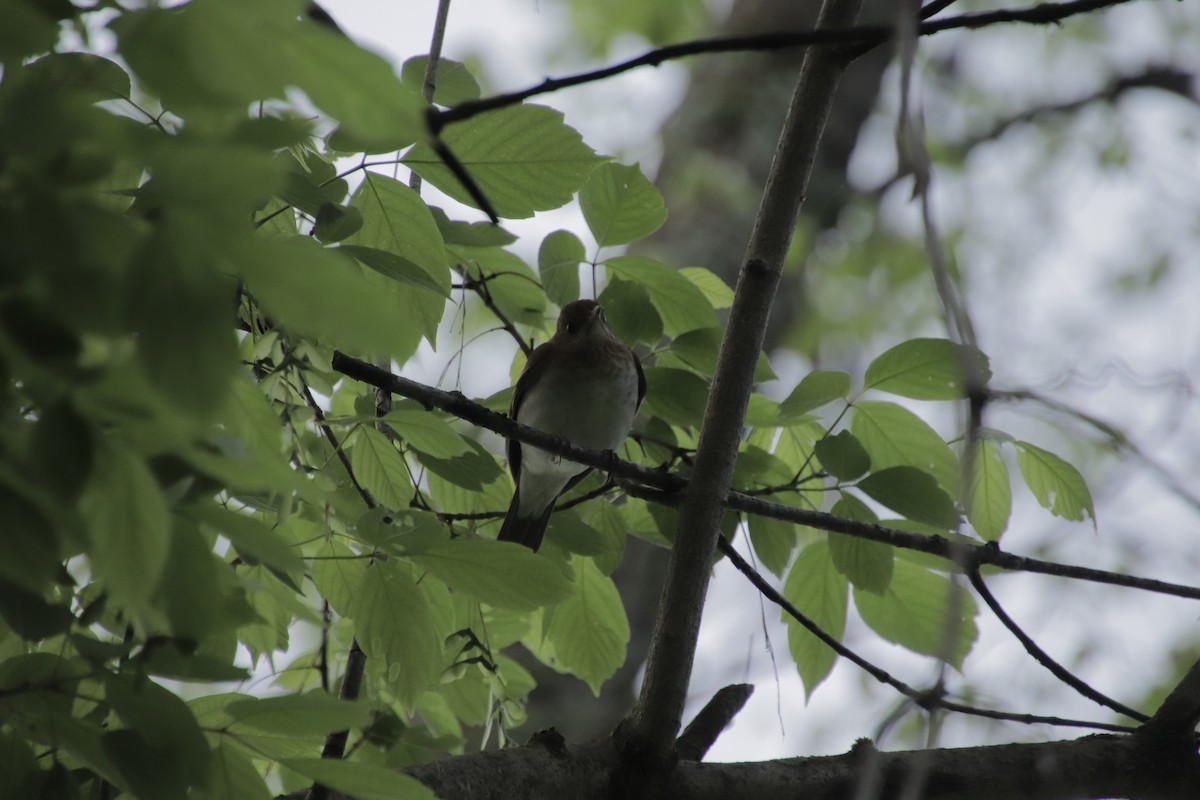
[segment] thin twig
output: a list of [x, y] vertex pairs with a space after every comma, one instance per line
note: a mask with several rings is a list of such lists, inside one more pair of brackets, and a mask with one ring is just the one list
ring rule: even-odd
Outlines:
[[[518, 104], [532, 97], [604, 79], [644, 66], [658, 66], [666, 62], [709, 53], [764, 51], [815, 46], [839, 46], [856, 45], [863, 48], [852, 53], [856, 57], [888, 41], [893, 33], [890, 26], [873, 25], [723, 37], [680, 43], [651, 50], [637, 57], [602, 68], [558, 78], [551, 78], [526, 89], [463, 103], [443, 111], [431, 113], [427, 122], [435, 134], [451, 123], [462, 121], [492, 110]], [[1050, 24], [1078, 15], [1125, 3], [1132, 0], [1077, 0], [1073, 2], [1040, 4], [1030, 7], [969, 14], [923, 22], [917, 32], [923, 36], [958, 28], [971, 29], [1009, 23]]]
[[1023, 714], [983, 709], [945, 699], [940, 691], [923, 691], [906, 684], [844, 645], [800, 611], [745, 561], [728, 540], [721, 536], [717, 545], [730, 561], [759, 591], [840, 656], [850, 661], [880, 682], [893, 688], [925, 709], [941, 709], [973, 716], [1031, 724], [1046, 724], [1068, 727], [1080, 727], [1106, 731], [1130, 733], [1136, 729], [1127, 726], [1042, 715]]
[[1099, 692], [1070, 672], [1040, 648], [1006, 612], [987, 587], [978, 569], [974, 568], [967, 572], [972, 586], [999, 620], [1018, 640], [1029, 654], [1060, 680], [1084, 696], [1119, 713], [1141, 722], [1147, 721], [1149, 716], [1125, 705]]

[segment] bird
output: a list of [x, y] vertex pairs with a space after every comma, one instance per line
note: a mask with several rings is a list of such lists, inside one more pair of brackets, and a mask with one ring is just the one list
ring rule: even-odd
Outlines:
[[[516, 383], [509, 416], [520, 423], [562, 437], [576, 445], [603, 451], [616, 451], [623, 443], [646, 393], [646, 380], [639, 358], [608, 327], [602, 306], [594, 300], [580, 299], [562, 306], [554, 337], [532, 351]], [[510, 438], [505, 446], [515, 485], [513, 497], [498, 535], [498, 540], [517, 542], [537, 551], [540, 547], [557, 498], [584, 478], [591, 468]]]

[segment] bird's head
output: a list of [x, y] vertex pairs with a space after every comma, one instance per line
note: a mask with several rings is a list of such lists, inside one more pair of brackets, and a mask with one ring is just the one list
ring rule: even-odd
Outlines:
[[594, 300], [582, 299], [567, 304], [562, 308], [557, 325], [557, 336], [580, 341], [593, 338], [610, 336], [602, 307]]

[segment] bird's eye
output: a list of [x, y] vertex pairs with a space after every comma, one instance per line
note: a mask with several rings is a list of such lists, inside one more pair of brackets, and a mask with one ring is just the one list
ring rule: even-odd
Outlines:
[[576, 325], [572, 322], [568, 322], [564, 325], [566, 333], [573, 333]]

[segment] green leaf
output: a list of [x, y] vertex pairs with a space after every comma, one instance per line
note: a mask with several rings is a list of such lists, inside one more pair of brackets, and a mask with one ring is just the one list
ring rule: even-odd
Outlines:
[[369, 659], [377, 659], [382, 663], [390, 688], [405, 708], [412, 708], [419, 694], [435, 685], [442, 671], [441, 638], [425, 596], [409, 574], [408, 567], [393, 561], [377, 561], [366, 569], [361, 583], [356, 587], [350, 615], [355, 623], [356, 638]]
[[430, 205], [429, 210], [433, 215], [439, 230], [447, 246], [459, 246], [473, 248], [502, 247], [517, 242], [517, 237], [501, 227], [490, 222], [470, 222], [451, 220], [442, 209]]
[[622, 601], [611, 579], [603, 574], [589, 558], [575, 556], [571, 559], [575, 577], [572, 595], [553, 610], [546, 636], [553, 647], [558, 667], [577, 676], [589, 685], [597, 696], [603, 683], [624, 663], [630, 631]]
[[438, 800], [433, 791], [420, 782], [389, 767], [367, 763], [317, 758], [281, 759], [279, 763], [311, 780], [358, 800]]
[[1007, 526], [1011, 510], [1011, 488], [1007, 469], [1000, 454], [999, 446], [991, 440], [983, 439], [978, 442], [973, 458], [969, 459], [970, 471], [966, 503], [967, 518], [981, 537], [988, 541], [998, 541]]
[[0, 616], [11, 630], [27, 641], [39, 641], [67, 631], [76, 619], [68, 606], [46, 602], [40, 595], [29, 591], [18, 585], [0, 579]]
[[800, 540], [799, 532], [796, 524], [764, 516], [750, 515], [748, 519], [749, 538], [761, 563], [774, 575], [781, 576], [786, 568], [793, 552]]
[[814, 371], [805, 376], [796, 387], [780, 405], [781, 416], [788, 418], [798, 417], [836, 400], [843, 400], [848, 397], [851, 386], [850, 376], [844, 372]]
[[95, 465], [81, 501], [91, 543], [89, 553], [96, 574], [104, 579], [110, 598], [122, 607], [138, 608], [148, 601], [159, 580], [167, 560], [171, 522], [165, 498], [154, 477], [141, 457], [118, 443], [110, 441], [97, 448]]
[[472, 491], [477, 491], [502, 478], [504, 474], [495, 457], [476, 441], [464, 439], [470, 449], [465, 455], [444, 459], [420, 451], [416, 453], [417, 460], [431, 472], [451, 483]]
[[[334, 137], [346, 140], [334, 147], [387, 152], [414, 141], [422, 132], [421, 101], [397, 78], [391, 65], [379, 56], [362, 49], [342, 35], [307, 21], [298, 21], [296, 5], [284, 2], [245, 4], [228, 0], [215, 0], [172, 8], [123, 13], [109, 25], [119, 37], [120, 51], [138, 75], [173, 111], [185, 117], [199, 110], [243, 113], [255, 101], [284, 97], [288, 86], [298, 87], [342, 126]], [[205, 64], [205, 69], [180, 69], [180, 59], [185, 57], [188, 64]]]
[[339, 247], [337, 251], [349, 254], [362, 264], [389, 278], [419, 289], [439, 295], [446, 298], [450, 296], [448, 286], [443, 286], [425, 270], [407, 258], [381, 249], [359, 245], [345, 244]]
[[389, 439], [371, 426], [359, 427], [350, 450], [351, 466], [358, 481], [378, 502], [391, 509], [401, 509], [407, 507], [414, 488], [403, 458]]
[[857, 483], [858, 488], [873, 499], [912, 520], [932, 525], [944, 530], [950, 530], [958, 524], [959, 515], [953, 501], [929, 474], [915, 467], [899, 466], [876, 471]]
[[836, 434], [826, 436], [814, 443], [814, 450], [823, 467], [833, 476], [842, 480], [852, 480], [866, 473], [871, 465], [870, 457], [862, 445], [850, 431], [844, 430]]
[[[448, 127], [442, 134], [442, 142], [457, 158], [499, 215], [506, 218], [529, 218], [536, 212], [559, 208], [567, 203], [593, 170], [605, 160], [584, 144], [578, 132], [564, 124], [561, 112], [540, 105], [518, 105], [485, 113]], [[472, 207], [479, 207], [430, 146], [422, 143], [413, 147], [402, 159], [403, 163], [450, 197]]]
[[872, 469], [876, 471], [895, 466], [914, 466], [933, 476], [946, 493], [956, 497], [961, 478], [958, 458], [941, 437], [925, 422], [911, 411], [893, 403], [857, 402], [849, 428], [870, 455]]
[[226, 706], [225, 711], [233, 719], [246, 726], [266, 732], [296, 735], [321, 735], [353, 728], [364, 728], [371, 720], [371, 710], [368, 705], [346, 701], [331, 695], [315, 692], [307, 694], [238, 700]]
[[606, 312], [606, 318], [611, 329], [624, 341], [630, 344], [641, 342], [657, 345], [663, 334], [663, 324], [657, 311], [650, 301], [648, 292], [642, 285], [629, 281], [615, 279], [610, 281], [598, 299]]
[[[720, 327], [712, 327], [693, 330], [674, 337], [670, 345], [669, 352], [677, 356], [696, 372], [702, 375], [715, 375], [719, 351], [724, 333], [724, 329]], [[760, 353], [754, 377], [754, 382], [764, 382], [776, 378], [771, 369], [765, 353]], [[761, 396], [753, 395], [750, 403], [757, 402], [752, 398]], [[772, 421], [776, 415], [772, 414]]]
[[188, 785], [194, 786], [203, 782], [209, 770], [210, 748], [191, 710], [178, 696], [144, 677], [110, 675], [105, 678], [105, 696], [125, 726], [154, 747], [156, 758], [170, 762], [174, 771], [180, 772]]
[[[895, 555], [892, 546], [852, 536], [830, 532], [828, 536], [829, 549], [834, 565], [857, 588], [879, 594], [883, 593], [889, 585], [893, 574]], [[832, 515], [853, 520], [867, 522], [878, 522], [877, 517], [866, 505], [851, 495], [843, 494], [831, 510]]]
[[[843, 638], [848, 602], [848, 584], [846, 578], [833, 567], [827, 545], [823, 542], [813, 542], [800, 552], [784, 584], [783, 594], [797, 609], [826, 633], [839, 641]], [[837, 659], [835, 652], [784, 611], [780, 616], [787, 625], [789, 648], [809, 698], [830, 673]]]
[[881, 595], [856, 589], [854, 593], [855, 604], [864, 622], [884, 638], [919, 654], [944, 658], [958, 670], [979, 634], [974, 620], [978, 611], [975, 602], [968, 592], [948, 579], [898, 559], [888, 591]]
[[455, 589], [494, 607], [517, 610], [531, 610], [556, 603], [568, 597], [572, 589], [570, 581], [554, 563], [519, 545], [480, 539], [459, 538], [444, 542], [421, 553], [409, 555], [409, 560]]
[[638, 165], [626, 165], [609, 162], [594, 170], [580, 189], [579, 196], [580, 207], [586, 222], [596, 241], [600, 247], [627, 244], [645, 237], [659, 228], [667, 219], [667, 212], [660, 193], [643, 174]]
[[691, 372], [680, 369], [648, 366], [645, 370], [647, 388], [643, 411], [680, 427], [700, 428], [709, 394], [709, 387], [706, 381]]
[[212, 551], [211, 539], [202, 535], [196, 526], [184, 517], [176, 517], [163, 578], [151, 603], [165, 612], [171, 631], [176, 637], [200, 643], [217, 633], [222, 622], [220, 598], [222, 590], [219, 571], [224, 572], [225, 566]]
[[974, 373], [974, 382], [981, 387], [992, 377], [987, 356], [975, 348], [942, 339], [914, 339], [899, 344], [877, 357], [868, 367], [865, 374], [865, 388], [872, 388], [915, 399], [928, 400], [950, 400], [964, 397], [968, 383], [964, 378], [966, 369]]
[[391, 426], [402, 439], [414, 448], [437, 458], [450, 458], [471, 452], [471, 448], [463, 436], [453, 429], [445, 419], [433, 413], [419, 408], [412, 404], [406, 404], [402, 407], [395, 408], [381, 420]]
[[48, 88], [77, 92], [94, 101], [98, 101], [129, 98], [131, 90], [130, 78], [123, 68], [111, 60], [87, 53], [68, 52], [50, 54], [31, 63], [25, 67], [26, 74], [40, 82]]
[[[363, 216], [363, 228], [344, 243], [374, 248], [394, 254], [420, 267], [433, 279], [443, 297], [449, 297], [451, 277], [445, 244], [433, 214], [418, 194], [401, 182], [369, 171], [351, 199], [351, 205], [359, 209]], [[424, 293], [398, 291], [390, 298], [391, 314], [403, 317], [410, 317], [429, 342], [434, 345], [445, 302], [434, 301]]]
[[343, 544], [332, 539], [322, 543], [313, 555], [312, 578], [321, 596], [340, 615], [349, 616], [356, 598], [358, 587], [362, 585], [367, 569], [367, 559], [356, 554]]
[[402, 182], [373, 172], [368, 172], [351, 199], [352, 205], [363, 213], [363, 227], [352, 239], [352, 243], [384, 250], [400, 256], [417, 265], [428, 273], [445, 294], [449, 291], [450, 273], [443, 239], [434, 215], [418, 194]]
[[[418, 322], [403, 314], [402, 298], [418, 296], [410, 291], [394, 292], [383, 286], [383, 278], [373, 282], [350, 257], [335, 251], [322, 249], [304, 236], [289, 240], [261, 241], [240, 265], [247, 287], [275, 323], [302, 335], [309, 336], [355, 352], [386, 352], [402, 360], [415, 351], [423, 332]], [[427, 293], [420, 293], [427, 306], [441, 306]]]
[[311, 234], [324, 244], [336, 243], [356, 233], [362, 227], [362, 214], [357, 208], [343, 206], [332, 203], [324, 203], [319, 208]]
[[[439, 56], [437, 64], [434, 95], [432, 100], [436, 105], [451, 106], [480, 97], [481, 91], [477, 81], [466, 65], [460, 62]], [[401, 79], [417, 94], [422, 94], [429, 57], [422, 55], [405, 59], [401, 69]]]
[[238, 751], [223, 738], [217, 740], [213, 755], [206, 786], [196, 795], [201, 800], [269, 800], [272, 796], [262, 777], [247, 756]]
[[538, 272], [547, 298], [560, 307], [580, 297], [579, 266], [585, 259], [585, 252], [583, 244], [573, 233], [563, 230], [558, 230], [551, 233], [543, 240], [538, 252]]
[[496, 248], [477, 249], [452, 250], [463, 271], [464, 279], [482, 279], [488, 276], [497, 276], [486, 282], [492, 301], [511, 322], [541, 329], [545, 326], [546, 295], [540, 288], [537, 275], [520, 257], [510, 252]]
[[717, 324], [715, 313], [703, 292], [677, 270], [661, 262], [641, 256], [617, 256], [604, 262], [611, 273], [643, 286], [663, 323], [663, 329], [666, 334], [673, 336], [700, 328], [710, 328]]
[[715, 309], [721, 309], [731, 307], [733, 300], [733, 290], [717, 275], [707, 268], [701, 267], [684, 267], [677, 270], [693, 283], [703, 292], [709, 303]]
[[132, 730], [114, 730], [101, 735], [102, 752], [114, 764], [130, 790], [130, 794], [140, 800], [174, 800], [188, 795], [189, 783], [181, 770], [177, 758], [171, 757]]
[[248, 514], [233, 511], [210, 504], [196, 504], [187, 509], [188, 515], [215, 532], [226, 536], [242, 558], [249, 564], [261, 564], [275, 571], [295, 577], [302, 577], [305, 570], [304, 562], [298, 553], [273, 530], [260, 520]]
[[1056, 455], [1024, 441], [1016, 441], [1019, 468], [1027, 484], [1041, 505], [1055, 515], [1066, 519], [1079, 521], [1089, 518], [1095, 523], [1095, 512], [1090, 492], [1082, 476], [1076, 468]]

